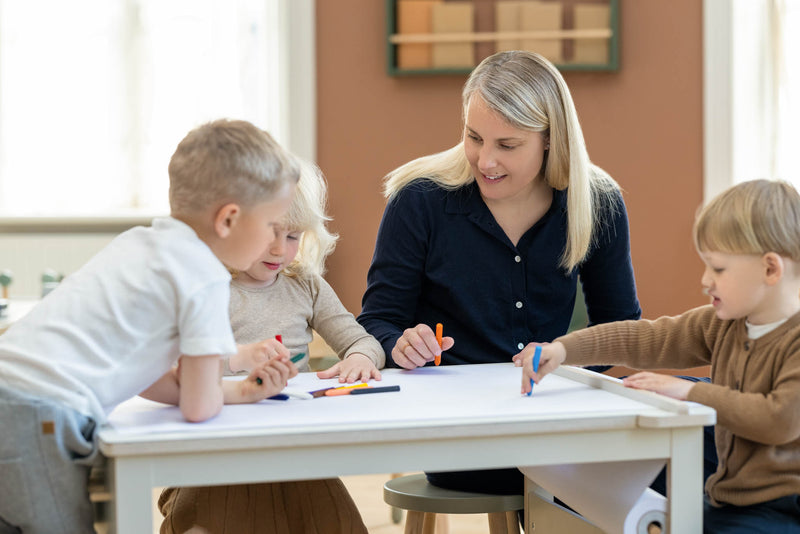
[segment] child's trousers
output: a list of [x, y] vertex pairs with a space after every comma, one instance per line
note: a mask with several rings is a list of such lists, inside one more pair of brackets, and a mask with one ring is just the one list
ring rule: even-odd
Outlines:
[[359, 512], [346, 488], [340, 479], [332, 479], [205, 487], [166, 488], [159, 498], [159, 509], [165, 517], [160, 530], [161, 534], [182, 534], [194, 526], [200, 527], [210, 534], [368, 534]]
[[739, 506], [725, 505], [721, 507], [715, 507], [706, 501], [704, 507], [704, 534], [800, 534], [800, 495], [791, 495], [770, 501], [749, 506]]
[[89, 469], [98, 456], [94, 439], [95, 423], [93, 419], [52, 401], [30, 397], [7, 389], [0, 388], [0, 523], [0, 534], [80, 534], [93, 533], [93, 509], [88, 496]]

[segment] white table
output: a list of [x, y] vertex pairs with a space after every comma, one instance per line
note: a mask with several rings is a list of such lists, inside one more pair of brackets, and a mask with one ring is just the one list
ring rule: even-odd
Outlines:
[[[119, 406], [99, 435], [101, 451], [108, 457], [117, 534], [141, 534], [152, 530], [151, 493], [155, 486], [206, 485], [319, 478], [372, 473], [472, 469], [662, 458], [669, 463], [670, 508], [669, 517], [672, 533], [699, 534], [702, 529], [702, 426], [715, 422], [715, 412], [710, 408], [624, 388], [618, 381], [575, 368], [563, 367], [536, 386], [532, 397], [519, 395], [521, 371], [510, 364], [426, 367], [412, 371], [383, 370], [383, 385], [401, 385], [401, 392], [285, 401], [267, 401], [254, 405], [228, 406], [213, 420], [195, 425], [183, 422], [178, 409], [135, 398]], [[290, 386], [316, 389], [332, 383], [307, 372], [290, 381]]]

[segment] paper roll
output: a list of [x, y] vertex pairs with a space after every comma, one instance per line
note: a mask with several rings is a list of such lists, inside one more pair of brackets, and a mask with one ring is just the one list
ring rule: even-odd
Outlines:
[[609, 534], [650, 534], [647, 527], [653, 522], [661, 525], [661, 531], [665, 533], [667, 505], [665, 497], [647, 488], [665, 464], [660, 459], [631, 462], [613, 462], [524, 467], [519, 468], [532, 481], [567, 504], [578, 513]]

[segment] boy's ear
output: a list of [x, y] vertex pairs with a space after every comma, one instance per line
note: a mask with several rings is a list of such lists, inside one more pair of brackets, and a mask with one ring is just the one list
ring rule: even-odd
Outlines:
[[229, 236], [231, 230], [237, 223], [242, 211], [240, 205], [233, 203], [228, 203], [219, 208], [215, 215], [214, 222], [214, 229], [219, 238], [225, 238]]
[[773, 285], [779, 281], [783, 276], [785, 267], [783, 259], [779, 254], [773, 252], [769, 252], [762, 257], [762, 261], [765, 271], [765, 280], [768, 285]]

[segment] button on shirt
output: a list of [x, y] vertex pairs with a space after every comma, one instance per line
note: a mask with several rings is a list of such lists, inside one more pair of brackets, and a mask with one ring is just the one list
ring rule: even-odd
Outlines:
[[475, 182], [450, 192], [428, 180], [418, 180], [405, 187], [388, 203], [380, 226], [359, 321], [382, 344], [387, 355], [387, 365], [392, 367], [391, 351], [404, 329], [423, 323], [432, 327], [443, 322], [445, 335], [455, 338], [455, 346], [444, 354], [442, 364], [506, 362], [530, 341], [546, 342], [566, 333], [572, 315], [578, 274], [582, 281], [590, 324], [639, 318], [641, 313], [636, 294], [630, 252], [627, 215], [621, 195], [616, 205], [603, 208], [596, 244], [583, 264], [569, 274], [558, 265], [566, 240], [566, 191], [555, 191], [550, 209], [514, 246], [497, 223], [482, 198]]

